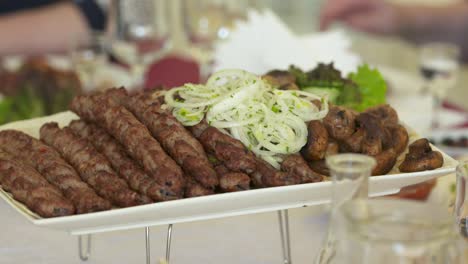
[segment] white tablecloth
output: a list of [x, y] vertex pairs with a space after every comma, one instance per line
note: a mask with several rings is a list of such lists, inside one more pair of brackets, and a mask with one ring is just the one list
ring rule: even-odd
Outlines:
[[[188, 263], [218, 264], [243, 263], [261, 264], [282, 263], [282, 255], [280, 237], [278, 226], [278, 218], [276, 213], [264, 213], [260, 214], [180, 224], [174, 225], [171, 255], [171, 263], [177, 264]], [[63, 232], [36, 227], [11, 208], [4, 201], [0, 201], [0, 264], [68, 264], [81, 263], [78, 254], [78, 238]], [[145, 234], [143, 229], [131, 230], [96, 234], [92, 236], [92, 255], [90, 260], [83, 263], [96, 264], [110, 264], [145, 263]], [[289, 211], [293, 263], [310, 263], [317, 252], [327, 227], [327, 217], [318, 207], [293, 209]], [[156, 263], [165, 253], [166, 226], [151, 227], [151, 243], [152, 263]]]

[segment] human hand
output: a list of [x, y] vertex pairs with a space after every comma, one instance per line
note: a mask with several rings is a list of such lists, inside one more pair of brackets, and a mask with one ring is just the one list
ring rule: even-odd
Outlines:
[[320, 29], [325, 30], [334, 22], [339, 21], [357, 30], [371, 33], [384, 34], [396, 34], [399, 28], [398, 8], [383, 0], [327, 0], [321, 11], [320, 20]]

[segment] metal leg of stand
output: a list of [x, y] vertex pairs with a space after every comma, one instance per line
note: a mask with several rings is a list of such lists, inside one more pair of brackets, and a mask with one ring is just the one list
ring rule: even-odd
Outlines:
[[171, 224], [169, 224], [167, 232], [166, 250], [166, 260], [167, 264], [171, 263], [170, 262], [170, 253], [171, 247], [172, 233], [172, 229], [173, 225]]
[[[89, 260], [91, 253], [91, 234], [86, 235], [86, 237], [87, 242], [85, 243], [87, 244], [86, 247], [83, 247], [83, 237], [81, 234], [78, 238], [78, 244], [79, 256], [82, 261], [86, 261]], [[87, 249], [85, 250], [87, 251], [83, 252], [83, 248]]]
[[283, 263], [286, 264], [292, 264], [291, 251], [290, 240], [289, 227], [289, 223], [288, 210], [279, 210], [278, 213], [279, 224], [281, 239], [283, 258]]
[[146, 264], [150, 264], [151, 260], [150, 243], [150, 232], [149, 227], [145, 227], [145, 236], [146, 254]]

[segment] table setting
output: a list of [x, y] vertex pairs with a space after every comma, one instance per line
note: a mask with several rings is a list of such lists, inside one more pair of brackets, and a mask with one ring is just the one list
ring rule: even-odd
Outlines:
[[467, 259], [466, 228], [466, 191], [468, 147], [468, 113], [466, 107], [453, 104], [446, 98], [458, 77], [460, 67], [456, 48], [438, 43], [420, 48], [421, 75], [366, 61], [352, 49], [352, 38], [342, 28], [298, 36], [272, 9], [249, 6], [245, 0], [233, 5], [209, 1], [194, 5], [188, 1], [141, 1], [123, 1], [109, 7], [113, 27], [104, 32], [92, 32], [87, 45], [72, 45], [66, 53], [37, 56], [9, 56], [1, 59], [0, 78], [6, 85], [0, 89], [0, 207], [1, 216], [0, 263], [349, 263], [397, 263], [463, 263]]

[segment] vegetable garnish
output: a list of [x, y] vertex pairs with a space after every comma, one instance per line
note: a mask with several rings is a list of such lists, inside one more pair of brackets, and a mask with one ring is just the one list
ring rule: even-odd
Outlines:
[[360, 104], [356, 104], [353, 108], [359, 111], [363, 111], [368, 108], [376, 105], [385, 104], [386, 83], [380, 73], [377, 69], [371, 69], [366, 63], [358, 68], [357, 73], [350, 73], [348, 77], [356, 84], [359, 90], [361, 96], [361, 100]]
[[296, 78], [296, 83], [301, 90], [318, 94], [328, 94], [330, 102], [352, 108], [358, 111], [362, 111], [370, 107], [385, 103], [386, 85], [385, 81], [377, 69], [372, 69], [366, 64], [359, 67], [356, 73], [350, 73], [346, 78], [342, 77], [341, 72], [334, 68], [333, 63], [327, 64], [320, 63], [317, 67], [310, 71], [305, 72], [295, 66], [290, 66], [289, 70]]
[[242, 70], [223, 70], [212, 75], [205, 85], [187, 84], [181, 87], [172, 89], [165, 93], [165, 102], [172, 110], [173, 115], [185, 126], [192, 126], [197, 124], [206, 116], [206, 120], [210, 125], [223, 130], [242, 142], [246, 147], [278, 169], [284, 154], [297, 153], [306, 144], [308, 131], [305, 122], [324, 118], [328, 112], [328, 100], [326, 96], [320, 96], [303, 91], [285, 90], [277, 90], [258, 76]]

